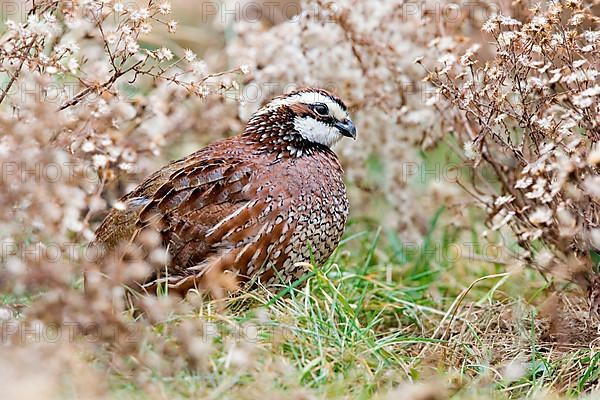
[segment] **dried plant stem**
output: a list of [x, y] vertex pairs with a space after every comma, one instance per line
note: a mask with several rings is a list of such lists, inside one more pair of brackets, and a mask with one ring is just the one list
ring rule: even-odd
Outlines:
[[27, 60], [27, 56], [34, 44], [38, 36], [34, 36], [26, 47], [25, 55], [22, 58], [19, 65], [15, 71], [11, 74], [11, 78], [8, 83], [5, 89], [1, 89], [0, 98], [0, 105], [7, 96], [11, 88], [15, 82], [18, 78], [21, 71], [24, 65]]

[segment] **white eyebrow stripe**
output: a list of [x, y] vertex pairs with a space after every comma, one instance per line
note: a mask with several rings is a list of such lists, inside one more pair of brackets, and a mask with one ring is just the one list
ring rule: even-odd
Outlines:
[[285, 97], [277, 98], [273, 100], [269, 103], [261, 110], [256, 114], [262, 114], [284, 105], [290, 105], [298, 103], [310, 104], [323, 103], [327, 105], [330, 111], [330, 114], [338, 120], [341, 121], [349, 117], [348, 112], [343, 110], [343, 108], [335, 101], [329, 97], [319, 92], [312, 92], [308, 91]]

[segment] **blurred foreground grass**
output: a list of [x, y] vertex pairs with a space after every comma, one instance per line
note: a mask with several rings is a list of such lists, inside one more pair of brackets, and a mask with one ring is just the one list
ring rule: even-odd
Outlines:
[[[201, 363], [178, 366], [175, 358], [157, 360], [154, 366], [133, 356], [123, 358], [118, 349], [107, 347], [79, 353], [86, 366], [103, 376], [113, 398], [211, 398], [215, 399], [342, 398], [468, 399], [487, 398], [556, 398], [579, 396], [598, 387], [600, 353], [596, 352], [590, 339], [594, 337], [595, 328], [590, 325], [584, 297], [573, 288], [554, 296], [551, 284], [529, 269], [506, 270], [506, 266], [486, 262], [482, 254], [454, 254], [460, 236], [455, 227], [438, 225], [439, 217], [445, 212], [442, 207], [431, 220], [430, 229], [421, 244], [405, 243], [392, 231], [384, 231], [368, 221], [353, 221], [340, 248], [324, 266], [313, 269], [301, 282], [283, 288], [277, 294], [259, 289], [226, 300], [225, 306], [198, 296], [202, 301], [177, 300], [191, 305], [183, 313], [175, 309], [166, 315], [154, 316], [131, 314], [131, 319], [152, 318], [155, 333], [166, 346], [177, 344], [186, 323], [201, 320], [206, 322], [204, 334], [193, 349]], [[1, 302], [16, 310], [26, 308], [31, 299], [27, 297], [4, 296]], [[77, 373], [64, 380], [64, 398], [80, 398], [70, 381], [78, 378]], [[137, 343], [142, 354], [153, 355], [155, 343]], [[165, 371], [163, 366], [171, 364], [175, 373]], [[483, 243], [475, 242], [473, 250], [484, 248]], [[164, 358], [164, 349], [155, 355]]]
[[[452, 262], [439, 255], [450, 247], [457, 236], [449, 228], [437, 227], [435, 215], [429, 233], [417, 251], [404, 245], [392, 232], [383, 232], [363, 222], [353, 223], [341, 247], [326, 265], [312, 271], [304, 285], [286, 287], [277, 295], [261, 290], [230, 299], [223, 314], [214, 313], [215, 304], [208, 302], [186, 315], [172, 315], [156, 327], [168, 342], [175, 327], [187, 319], [202, 318], [212, 320], [217, 328], [211, 340], [213, 349], [202, 368], [182, 371], [175, 377], [164, 378], [159, 371], [150, 371], [145, 383], [137, 385], [108, 366], [106, 374], [116, 398], [353, 398], [404, 398], [408, 399], [479, 398], [550, 398], [561, 395], [575, 396], [598, 386], [600, 355], [589, 348], [584, 335], [559, 336], [564, 343], [557, 345], [552, 326], [544, 314], [550, 294], [541, 276], [529, 270], [506, 271], [502, 266], [460, 258]], [[562, 293], [559, 311], [579, 320], [586, 308], [577, 293]], [[433, 244], [442, 246], [431, 252]], [[589, 329], [580, 325], [574, 329]]]

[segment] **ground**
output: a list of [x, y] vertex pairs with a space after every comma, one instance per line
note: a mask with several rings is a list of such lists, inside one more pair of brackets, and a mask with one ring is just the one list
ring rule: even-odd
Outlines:
[[[398, 238], [393, 234], [361, 222], [352, 223], [341, 247], [326, 265], [312, 269], [303, 282], [284, 288], [277, 295], [260, 289], [216, 303], [192, 292], [186, 300], [172, 300], [162, 294], [151, 302], [169, 304], [163, 310], [140, 315], [132, 312], [132, 320], [143, 318], [151, 320], [154, 340], [137, 344], [137, 356], [123, 356], [123, 349], [117, 346], [79, 352], [77, 357], [106, 379], [106, 391], [114, 398], [352, 398], [474, 399], [479, 398], [562, 398], [587, 393], [598, 387], [599, 354], [592, 348], [597, 335], [596, 322], [589, 316], [584, 294], [576, 288], [545, 280], [540, 274], [527, 268], [508, 270], [502, 265], [458, 258], [452, 263], [427, 248], [441, 242], [447, 250], [454, 242], [448, 228], [437, 226], [434, 220], [420, 253], [405, 254]], [[74, 395], [67, 384], [66, 397]]]

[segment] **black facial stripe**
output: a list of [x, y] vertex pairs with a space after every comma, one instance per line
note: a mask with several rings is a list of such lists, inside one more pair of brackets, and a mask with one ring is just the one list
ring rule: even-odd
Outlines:
[[328, 116], [326, 117], [322, 117], [318, 118], [318, 120], [329, 125], [332, 125], [336, 123], [337, 121], [334, 117]]

